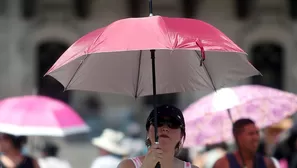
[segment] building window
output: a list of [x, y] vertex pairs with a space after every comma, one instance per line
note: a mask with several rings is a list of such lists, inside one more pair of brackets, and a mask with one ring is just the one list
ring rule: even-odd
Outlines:
[[29, 19], [33, 18], [36, 14], [37, 10], [37, 0], [21, 0], [20, 3], [21, 13], [23, 18], [25, 19]]
[[1, 0], [0, 3], [0, 15], [5, 15], [7, 13], [8, 9], [8, 0]]
[[268, 42], [264, 42], [266, 43], [259, 43], [252, 46], [251, 50], [252, 62], [255, 67], [261, 72], [263, 76], [256, 76], [252, 78], [252, 84], [258, 84], [267, 86], [279, 89], [283, 89], [283, 84], [284, 78], [283, 80], [284, 66], [284, 59], [285, 55], [283, 47], [280, 44], [276, 43]]
[[91, 9], [92, 1], [88, 0], [73, 0], [74, 9], [73, 7], [76, 16], [82, 19], [84, 19], [88, 18], [91, 12]]
[[69, 103], [69, 91], [64, 91], [64, 87], [56, 80], [50, 76], [45, 76], [44, 78], [44, 75], [57, 60], [69, 46], [66, 43], [58, 41], [46, 41], [48, 42], [43, 42], [37, 45], [36, 49], [37, 51], [37, 80], [38, 94], [47, 96], [55, 98], [63, 101], [67, 103]]
[[181, 4], [181, 6], [184, 17], [189, 18], [195, 18], [196, 14], [198, 10], [199, 4], [200, 1], [198, 0], [180, 0]]
[[128, 7], [128, 11], [130, 16], [133, 17], [140, 17], [141, 9], [141, 1], [137, 0], [127, 0], [127, 3], [126, 3]]

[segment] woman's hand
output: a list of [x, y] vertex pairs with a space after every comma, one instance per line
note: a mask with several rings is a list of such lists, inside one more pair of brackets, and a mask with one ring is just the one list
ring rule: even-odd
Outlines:
[[149, 149], [146, 156], [145, 157], [142, 164], [141, 168], [155, 168], [156, 164], [162, 160], [163, 152], [159, 145], [157, 144], [153, 144]]

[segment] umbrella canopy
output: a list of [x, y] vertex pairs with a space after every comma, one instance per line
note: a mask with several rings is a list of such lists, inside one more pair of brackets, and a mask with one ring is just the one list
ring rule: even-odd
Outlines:
[[[214, 90], [214, 88], [219, 88], [231, 82], [246, 78], [251, 76], [260, 74], [249, 62], [246, 57], [246, 53], [220, 31], [211, 25], [202, 21], [194, 19], [178, 18], [173, 18], [158, 16], [134, 18], [119, 20], [103, 28], [95, 30], [84, 36], [74, 43], [58, 60], [47, 73], [56, 79], [67, 89], [84, 90], [123, 94], [135, 97], [144, 96], [153, 94], [153, 82], [152, 78], [155, 77], [156, 86], [156, 94], [161, 94], [188, 91], [197, 90]], [[153, 69], [156, 76], [152, 73], [152, 68], [151, 57], [155, 60]]]
[[278, 122], [286, 117], [295, 113], [297, 109], [297, 96], [294, 94], [276, 89], [258, 85], [247, 85], [230, 88], [224, 88], [202, 98], [188, 107], [184, 112], [187, 134], [188, 136], [185, 143], [186, 146], [192, 146], [210, 144], [233, 140], [232, 129], [232, 122], [227, 111], [229, 109], [232, 119], [235, 120], [242, 118], [251, 118], [259, 128], [263, 128]]
[[18, 136], [22, 135], [29, 136], [64, 136], [72, 134], [83, 133], [88, 132], [89, 128], [75, 111], [71, 107], [64, 103], [58, 100], [53, 99], [48, 97], [40, 96], [23, 96], [21, 97], [14, 97], [5, 99], [0, 102], [0, 132], [6, 133]]

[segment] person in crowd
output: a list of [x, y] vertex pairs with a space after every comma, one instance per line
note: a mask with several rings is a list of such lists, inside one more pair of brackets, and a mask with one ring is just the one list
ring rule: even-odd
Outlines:
[[147, 119], [146, 125], [147, 135], [146, 144], [149, 149], [146, 155], [127, 159], [123, 160], [118, 166], [118, 168], [153, 168], [157, 167], [168, 168], [197, 168], [197, 167], [188, 162], [183, 161], [175, 157], [181, 148], [186, 137], [185, 124], [184, 118], [181, 110], [171, 105], [162, 105], [157, 107], [157, 123], [158, 129], [158, 143], [155, 143], [154, 119], [155, 119], [154, 111], [153, 109]]
[[124, 138], [124, 133], [107, 128], [103, 132], [99, 137], [92, 139], [92, 144], [97, 147], [99, 148], [99, 155], [93, 162], [91, 166], [91, 168], [116, 168], [117, 166], [120, 162], [125, 156], [129, 155], [129, 148], [125, 146], [122, 142]]
[[281, 138], [282, 134], [286, 132], [288, 130], [293, 126], [293, 120], [290, 118], [286, 118], [277, 123], [267, 127], [268, 128], [263, 129], [263, 137], [261, 142], [260, 140], [259, 150], [258, 148], [258, 153], [262, 153], [264, 155], [273, 155], [273, 152], [276, 147], [276, 146]]
[[69, 162], [65, 160], [61, 159], [58, 157], [59, 151], [59, 149], [57, 145], [51, 142], [45, 142], [45, 143], [42, 149], [42, 158], [38, 159], [38, 162], [40, 166], [40, 168], [71, 168], [71, 166]]
[[0, 168], [39, 168], [37, 161], [33, 158], [22, 153], [22, 149], [27, 142], [27, 137], [23, 136], [16, 136], [4, 133], [0, 133], [0, 145], [1, 153], [2, 153], [0, 157]]
[[281, 141], [277, 143], [275, 148], [273, 152], [273, 156], [279, 161], [281, 165], [286, 165], [281, 167], [297, 168], [297, 130], [295, 129], [291, 129], [286, 132], [285, 133], [283, 139], [279, 140]]
[[214, 168], [243, 168], [241, 167], [250, 168], [275, 168], [275, 165], [270, 157], [268, 157], [258, 154], [257, 151], [260, 140], [259, 130], [254, 122], [250, 119], [246, 118], [242, 118], [234, 122], [233, 127], [233, 135], [236, 140], [237, 146], [240, 151], [238, 150], [232, 153], [228, 153], [217, 161], [213, 167]]
[[227, 143], [223, 142], [220, 143], [212, 144], [210, 144], [206, 145], [205, 150], [201, 156], [200, 154], [201, 159], [204, 159], [200, 162], [204, 164], [202, 166], [198, 165], [202, 168], [212, 168], [216, 161], [220, 158], [225, 155], [228, 150], [228, 146]]

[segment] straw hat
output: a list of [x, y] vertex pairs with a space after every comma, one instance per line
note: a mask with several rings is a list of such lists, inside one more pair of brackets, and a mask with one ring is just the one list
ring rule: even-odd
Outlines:
[[289, 129], [293, 126], [293, 122], [292, 119], [288, 118], [284, 119], [279, 122], [268, 127], [270, 129], [274, 129], [285, 130]]
[[100, 136], [92, 139], [92, 144], [111, 153], [118, 155], [127, 155], [129, 154], [129, 150], [122, 144], [122, 140], [125, 138], [124, 133], [107, 128], [103, 132]]

